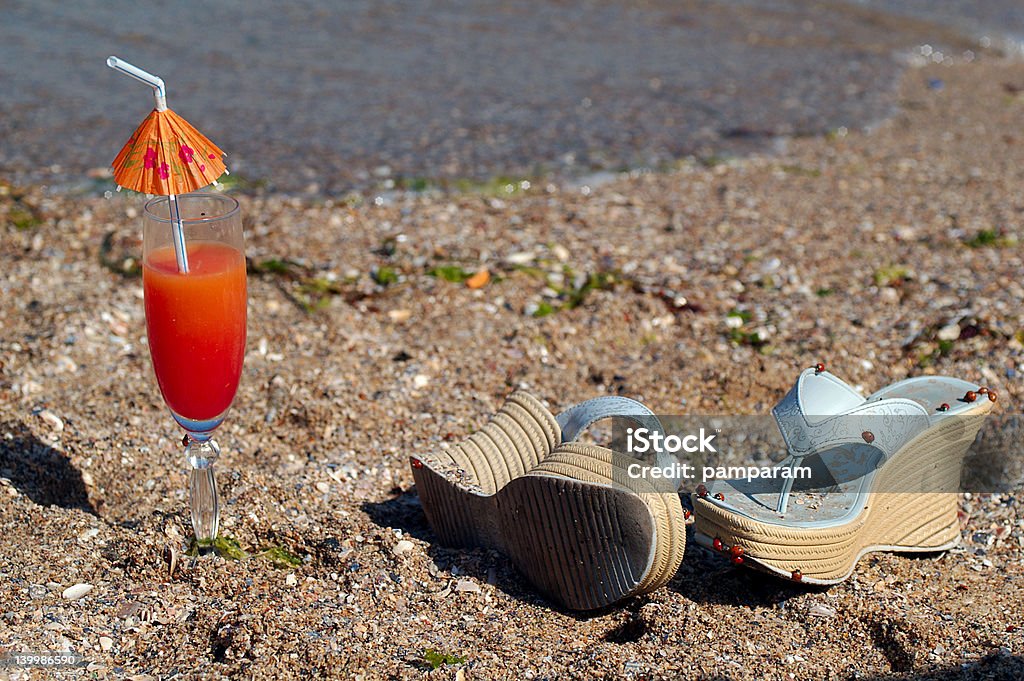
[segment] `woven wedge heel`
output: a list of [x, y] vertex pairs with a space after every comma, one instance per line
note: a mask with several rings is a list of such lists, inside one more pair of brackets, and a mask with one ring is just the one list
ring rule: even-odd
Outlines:
[[[956, 379], [938, 378], [911, 379], [892, 385], [865, 400], [848, 387], [852, 398], [835, 413], [820, 417], [798, 417], [793, 414], [823, 413], [827, 409], [814, 403], [813, 392], [806, 383], [819, 379], [820, 371], [811, 377], [805, 373], [800, 409], [793, 408], [793, 391], [775, 411], [792, 454], [796, 427], [811, 429], [800, 434], [810, 456], [851, 446], [844, 433], [859, 433], [861, 447], [873, 445], [886, 434], [864, 429], [864, 423], [892, 426], [901, 432], [882, 444], [885, 450], [866, 472], [845, 477], [849, 489], [818, 492], [792, 492], [798, 504], [807, 504], [794, 516], [788, 489], [780, 493], [778, 506], [770, 496], [747, 493], [755, 487], [744, 480], [718, 481], [694, 497], [695, 542], [728, 553], [735, 561], [786, 578], [813, 584], [835, 584], [848, 578], [862, 556], [873, 551], [932, 552], [950, 549], [959, 541], [958, 496], [963, 459], [996, 400], [993, 392]], [[814, 419], [830, 425], [828, 435], [816, 438]], [[894, 411], [879, 412], [895, 404]], [[838, 383], [834, 376], [820, 377]]]
[[679, 495], [656, 489], [650, 481], [630, 479], [616, 464], [614, 452], [605, 448], [560, 440], [574, 436], [597, 418], [610, 416], [653, 417], [639, 404], [611, 397], [614, 402], [586, 403], [555, 417], [538, 401], [522, 392], [513, 394], [489, 423], [463, 443], [441, 453], [411, 460], [413, 474], [427, 518], [442, 544], [460, 547], [488, 547], [505, 554], [537, 589], [554, 601], [574, 611], [603, 608], [625, 598], [657, 589], [671, 578], [683, 557], [685, 529]]

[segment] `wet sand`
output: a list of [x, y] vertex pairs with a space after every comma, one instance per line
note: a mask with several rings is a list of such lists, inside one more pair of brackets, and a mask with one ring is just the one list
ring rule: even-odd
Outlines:
[[[899, 91], [899, 113], [872, 133], [797, 139], [781, 154], [726, 162], [684, 162], [669, 172], [624, 176], [596, 188], [538, 184], [451, 194], [399, 194], [378, 205], [262, 193], [242, 194], [251, 259], [249, 344], [241, 389], [221, 434], [224, 531], [249, 554], [242, 558], [188, 557], [185, 463], [149, 367], [137, 260], [141, 200], [70, 197], [4, 182], [0, 194], [0, 623], [0, 649], [80, 651], [95, 678], [245, 677], [430, 678], [1014, 678], [1024, 674], [1022, 489], [962, 498], [963, 546], [940, 556], [870, 555], [847, 582], [829, 589], [799, 588], [738, 567], [694, 545], [668, 589], [590, 616], [561, 612], [537, 596], [497, 553], [437, 547], [420, 509], [406, 457], [464, 437], [497, 409], [505, 393], [522, 386], [557, 408], [602, 393], [629, 394], [663, 413], [767, 413], [804, 366], [823, 360], [839, 375], [870, 390], [910, 375], [935, 372], [986, 383], [1001, 394], [997, 408], [1014, 414], [1024, 398], [1021, 307], [1024, 66], [989, 61], [909, 70]], [[489, 269], [493, 281], [477, 291], [427, 272]], [[94, 587], [77, 601], [61, 595], [79, 582]], [[750, 317], [737, 334], [726, 319], [736, 309]], [[430, 672], [431, 650], [453, 662]], [[957, 339], [940, 343], [939, 329], [958, 326]]]

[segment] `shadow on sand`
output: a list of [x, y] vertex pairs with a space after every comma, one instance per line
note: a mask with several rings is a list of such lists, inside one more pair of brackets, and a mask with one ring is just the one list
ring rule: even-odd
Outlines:
[[978, 661], [939, 669], [860, 677], [866, 681], [1013, 681], [1024, 679], [1024, 657], [1010, 655], [992, 654]]
[[[459, 574], [471, 577], [479, 582], [491, 584], [504, 593], [522, 602], [549, 608], [576, 620], [586, 620], [620, 610], [642, 606], [643, 598], [632, 599], [621, 604], [599, 610], [580, 612], [565, 609], [537, 592], [518, 572], [510, 560], [494, 550], [483, 548], [454, 548], [441, 546], [430, 528], [414, 488], [382, 501], [363, 503], [362, 508], [374, 523], [382, 527], [398, 528], [407, 534], [428, 544], [427, 554], [441, 570], [447, 572], [451, 578], [457, 579]], [[613, 630], [608, 633], [613, 638], [619, 634]], [[631, 632], [621, 634], [628, 638]]]
[[0, 422], [0, 476], [9, 479], [14, 487], [38, 505], [83, 510], [93, 515], [97, 514], [89, 499], [80, 471], [73, 466], [66, 455], [38, 439], [26, 424], [19, 421]]
[[[547, 607], [579, 621], [619, 612], [625, 615], [601, 637], [606, 641], [622, 644], [635, 642], [647, 635], [646, 623], [640, 611], [647, 599], [641, 596], [599, 611], [575, 612], [566, 610], [540, 596], [516, 571], [509, 560], [492, 550], [480, 548], [466, 549], [441, 547], [431, 529], [414, 490], [401, 492], [386, 500], [364, 503], [362, 508], [376, 525], [401, 529], [407, 534], [428, 544], [427, 553], [439, 568], [449, 573], [448, 579], [463, 574], [491, 584], [521, 602]], [[697, 545], [689, 536], [682, 565], [668, 587], [695, 603], [751, 607], [783, 607], [789, 598], [812, 592], [824, 592], [830, 587], [798, 585], [749, 569], [734, 567], [713, 551]], [[1024, 679], [1024, 657], [997, 652], [977, 661], [946, 668], [919, 670], [901, 646], [889, 645], [885, 631], [869, 629], [869, 635], [891, 664], [894, 673], [862, 678], [878, 681], [895, 681], [899, 679], [930, 679], [936, 681], [952, 681], [956, 679]], [[907, 554], [909, 559], [926, 560], [938, 554]]]

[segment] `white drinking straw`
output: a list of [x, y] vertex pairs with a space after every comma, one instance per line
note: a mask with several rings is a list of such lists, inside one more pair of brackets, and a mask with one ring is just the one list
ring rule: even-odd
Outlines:
[[[156, 111], [161, 112], [167, 110], [165, 85], [162, 79], [114, 56], [109, 56], [106, 64], [111, 68], [148, 85], [153, 88], [156, 102]], [[183, 224], [177, 199], [174, 194], [169, 194], [169, 214], [172, 225], [172, 235], [178, 271], [186, 274], [189, 270], [188, 259], [185, 243]]]

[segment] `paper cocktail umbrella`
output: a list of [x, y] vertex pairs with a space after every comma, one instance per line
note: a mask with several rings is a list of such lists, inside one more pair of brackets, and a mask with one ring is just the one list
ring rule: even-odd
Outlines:
[[156, 107], [138, 127], [113, 161], [114, 178], [119, 186], [143, 193], [168, 196], [177, 264], [180, 272], [188, 272], [188, 259], [176, 196], [194, 191], [210, 184], [227, 171], [222, 159], [224, 152], [175, 112], [167, 108], [165, 86], [162, 79], [111, 55], [107, 61], [108, 66], [152, 87], [156, 101]]

